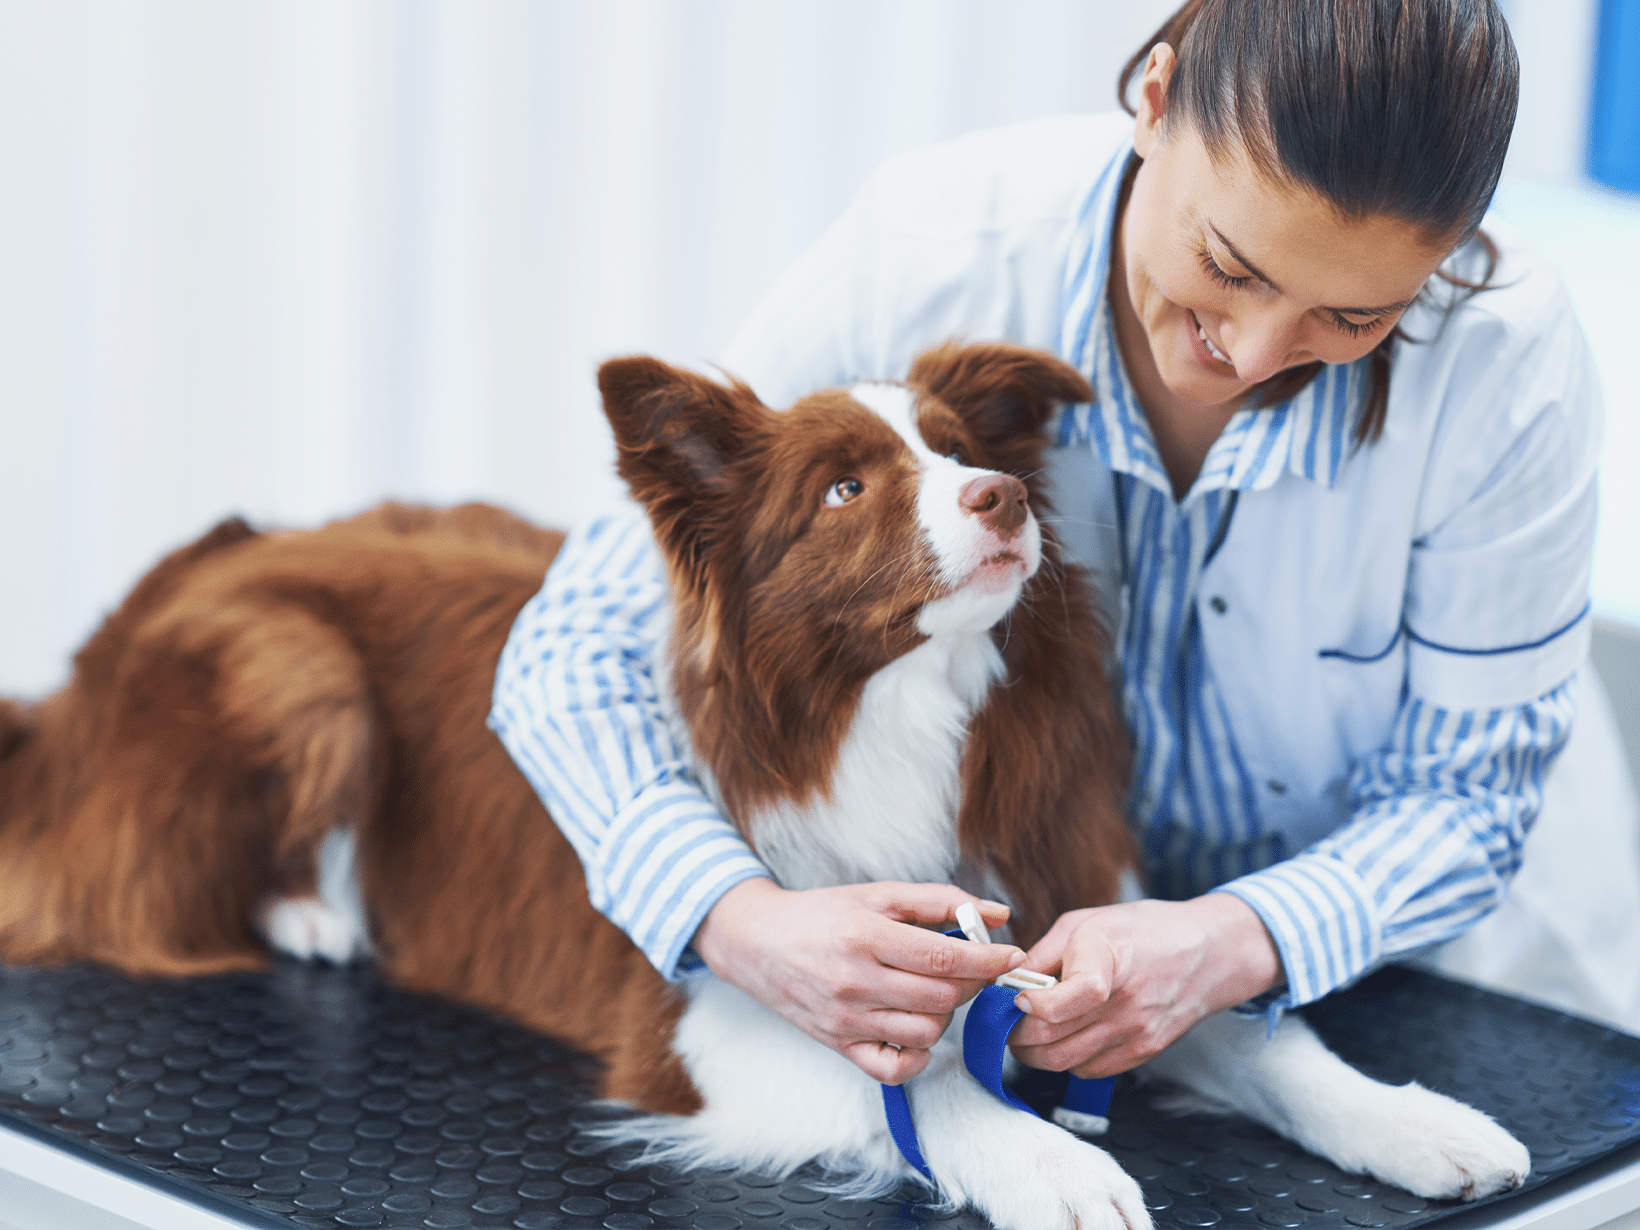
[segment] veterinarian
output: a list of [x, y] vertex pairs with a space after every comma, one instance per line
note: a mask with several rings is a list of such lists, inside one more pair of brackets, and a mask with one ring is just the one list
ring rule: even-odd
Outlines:
[[[1492, 0], [1190, 0], [1127, 67], [1136, 116], [1065, 117], [976, 134], [890, 162], [755, 312], [723, 361], [775, 407], [820, 387], [903, 377], [916, 353], [949, 337], [1008, 340], [1054, 351], [1089, 377], [1098, 401], [1062, 412], [1049, 462], [1059, 538], [1101, 586], [1134, 753], [1129, 806], [1150, 899], [1066, 914], [1029, 952], [1030, 968], [1062, 974], [1058, 988], [1030, 994], [1014, 1048], [1030, 1064], [1104, 1076], [1139, 1064], [1212, 1011], [1303, 1006], [1388, 961], [1462, 934], [1501, 902], [1516, 872], [1549, 768], [1574, 719], [1570, 682], [1586, 656], [1600, 400], [1590, 357], [1556, 275], [1505, 226], [1483, 216], [1497, 182], [1516, 110], [1516, 53]], [[650, 678], [665, 579], [640, 514], [583, 526], [519, 619], [498, 674], [493, 725], [581, 854], [593, 900], [673, 979], [714, 971], [889, 1083], [917, 1073], [955, 1006], [1020, 957], [1016, 949], [948, 941], [907, 923], [942, 919], [970, 895], [950, 886], [873, 885], [809, 892], [782, 890], [691, 779]]]

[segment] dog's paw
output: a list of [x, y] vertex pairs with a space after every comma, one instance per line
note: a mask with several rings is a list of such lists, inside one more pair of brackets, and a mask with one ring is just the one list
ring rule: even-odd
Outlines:
[[1138, 1185], [1105, 1151], [1038, 1121], [1043, 1132], [1031, 1132], [1031, 1139], [1005, 1144], [997, 1140], [988, 1151], [992, 1165], [970, 1172], [968, 1198], [998, 1227], [1007, 1230], [1150, 1230], [1152, 1223]]
[[258, 930], [270, 947], [302, 960], [322, 959], [339, 965], [368, 953], [368, 940], [351, 916], [311, 897], [293, 898], [270, 897], [256, 911], [255, 920]]
[[1427, 1198], [1474, 1200], [1521, 1186], [1530, 1170], [1530, 1154], [1524, 1146], [1487, 1115], [1453, 1099], [1411, 1083], [1394, 1089], [1383, 1131], [1368, 1152], [1363, 1168], [1379, 1179]]

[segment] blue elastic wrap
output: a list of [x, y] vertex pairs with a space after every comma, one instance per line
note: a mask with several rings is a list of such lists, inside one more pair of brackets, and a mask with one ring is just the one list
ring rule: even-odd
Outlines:
[[[993, 985], [983, 988], [970, 1005], [964, 1027], [963, 1046], [965, 1067], [982, 1085], [1011, 1106], [1030, 1113], [1037, 1113], [1001, 1081], [1009, 1033], [1025, 1014], [1015, 1004], [1016, 991]], [[908, 1163], [931, 1182], [934, 1178], [921, 1152], [904, 1086], [882, 1085], [886, 1119], [893, 1138]], [[1115, 1078], [1084, 1079], [1072, 1076], [1061, 1104], [1068, 1110], [1107, 1119]], [[953, 938], [964, 938], [961, 930], [944, 933]]]
[[964, 1027], [963, 1044], [965, 1065], [974, 1078], [994, 1094], [1017, 1109], [1036, 1113], [1001, 1081], [1008, 1036], [1014, 1026], [1024, 1015], [1014, 1002], [1017, 992], [1004, 987], [992, 985], [983, 988], [970, 1005]]
[[1072, 1075], [1069, 1081], [1066, 1094], [1061, 1104], [1065, 1109], [1102, 1118], [1107, 1118], [1114, 1090], [1114, 1077], [1085, 1079]]
[[886, 1117], [891, 1135], [906, 1160], [926, 1178], [932, 1181], [933, 1175], [921, 1153], [904, 1085], [899, 1086], [884, 1084], [881, 1087]]

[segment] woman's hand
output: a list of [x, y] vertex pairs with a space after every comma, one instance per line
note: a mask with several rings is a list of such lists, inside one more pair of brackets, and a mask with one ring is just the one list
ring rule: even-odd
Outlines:
[[924, 1069], [954, 1010], [1001, 974], [1026, 962], [1025, 953], [1012, 945], [979, 945], [908, 924], [950, 922], [959, 903], [973, 902], [989, 928], [1005, 923], [1008, 907], [982, 900], [949, 885], [878, 883], [790, 892], [761, 877], [738, 884], [718, 900], [696, 933], [693, 946], [712, 971], [767, 1006], [822, 1043], [838, 1051], [878, 1081], [898, 1085]]
[[1147, 900], [1066, 913], [1029, 952], [1025, 967], [1061, 978], [1054, 988], [1020, 994], [1015, 1002], [1030, 1013], [1010, 1036], [1015, 1055], [1030, 1067], [1072, 1071], [1080, 1077], [1104, 1077], [1125, 1071], [1154, 1056], [1209, 1014], [1241, 1003], [1281, 984], [1284, 977], [1277, 949], [1256, 913], [1240, 899], [1221, 892], [1182, 902]]

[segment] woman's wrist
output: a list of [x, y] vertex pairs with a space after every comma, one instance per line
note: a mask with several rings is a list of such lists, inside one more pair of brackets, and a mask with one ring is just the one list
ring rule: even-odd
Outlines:
[[784, 892], [771, 878], [756, 876], [739, 882], [729, 888], [708, 911], [695, 933], [692, 946], [701, 959], [717, 976], [727, 978], [727, 968], [734, 963], [737, 936], [743, 934], [746, 918], [766, 908], [770, 896]]
[[1231, 893], [1212, 892], [1191, 901], [1208, 936], [1209, 968], [1219, 971], [1209, 994], [1209, 1010], [1219, 1011], [1253, 999], [1285, 984], [1285, 974], [1278, 948], [1259, 915], [1245, 902]]

